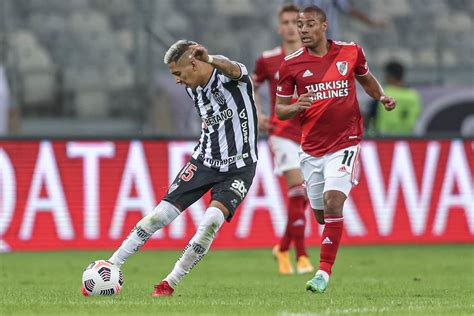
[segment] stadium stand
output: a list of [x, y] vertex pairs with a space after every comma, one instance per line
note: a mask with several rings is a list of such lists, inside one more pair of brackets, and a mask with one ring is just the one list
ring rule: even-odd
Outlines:
[[[274, 14], [283, 1], [181, 0], [142, 0], [138, 1], [110, 0], [5, 0], [0, 8], [4, 26], [2, 35], [8, 39], [1, 42], [2, 56], [6, 56], [6, 63], [22, 112], [24, 125], [41, 126], [36, 120], [57, 118], [95, 121], [98, 126], [107, 120], [113, 126], [109, 133], [120, 133], [125, 120], [134, 132], [160, 131], [159, 125], [167, 126], [165, 130], [181, 136], [189, 131], [178, 128], [179, 122], [172, 126], [161, 116], [149, 115], [161, 98], [171, 100], [169, 91], [159, 88], [169, 85], [162, 82], [167, 71], [161, 61], [164, 50], [171, 40], [189, 38], [206, 44], [209, 48], [242, 62], [252, 69], [257, 52], [276, 46], [279, 37], [274, 33], [275, 25]], [[407, 76], [412, 84], [473, 85], [474, 59], [473, 22], [474, 2], [467, 0], [413, 0], [359, 0], [353, 4], [388, 22], [388, 27], [382, 30], [372, 29], [351, 19], [341, 19], [341, 40], [354, 41], [362, 44], [372, 63], [371, 70], [380, 75], [382, 66], [387, 60], [395, 58], [407, 66]], [[163, 112], [178, 118], [183, 112], [174, 105], [160, 102], [160, 106], [169, 107]], [[65, 132], [69, 134], [82, 133], [69, 126]], [[200, 129], [197, 120], [190, 130], [194, 133]], [[162, 98], [153, 95], [158, 91], [169, 95]], [[37, 133], [48, 134], [47, 128], [41, 128]], [[184, 93], [177, 98], [186, 98]]]

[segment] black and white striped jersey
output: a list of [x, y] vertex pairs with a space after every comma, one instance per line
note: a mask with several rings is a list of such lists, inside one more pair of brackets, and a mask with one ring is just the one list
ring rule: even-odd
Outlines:
[[243, 64], [237, 63], [241, 69], [241, 77], [237, 79], [231, 79], [222, 74], [219, 70], [215, 69], [206, 85], [195, 90], [189, 88], [185, 89], [193, 100], [196, 109], [203, 122], [203, 126], [199, 143], [196, 147], [192, 156], [208, 167], [224, 172], [250, 165], [256, 162], [258, 158], [257, 145], [257, 113], [255, 105], [253, 84], [246, 68]]

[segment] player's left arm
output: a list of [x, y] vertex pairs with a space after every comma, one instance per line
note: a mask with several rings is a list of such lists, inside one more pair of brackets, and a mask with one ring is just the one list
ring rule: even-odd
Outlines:
[[389, 96], [385, 95], [384, 91], [382, 87], [376, 78], [369, 72], [368, 72], [362, 76], [356, 76], [358, 81], [364, 89], [367, 94], [373, 98], [380, 101], [384, 106], [384, 107], [388, 112], [394, 109], [396, 105], [395, 99]]
[[386, 96], [382, 87], [378, 81], [371, 73], [369, 69], [365, 54], [361, 46], [356, 45], [357, 51], [357, 60], [354, 69], [355, 74], [358, 81], [364, 89], [367, 94], [373, 98], [380, 101], [388, 112], [394, 109], [396, 105], [395, 99], [389, 96]]
[[190, 47], [189, 57], [191, 61], [193, 59], [208, 63], [222, 72], [222, 74], [231, 79], [236, 80], [240, 79], [243, 75], [243, 71], [241, 67], [238, 63], [234, 62], [223, 56], [211, 55], [208, 52], [207, 48], [200, 44], [196, 44], [191, 46]]

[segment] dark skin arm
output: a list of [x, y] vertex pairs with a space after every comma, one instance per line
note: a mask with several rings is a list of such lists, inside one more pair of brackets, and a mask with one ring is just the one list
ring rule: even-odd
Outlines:
[[389, 96], [386, 96], [381, 86], [375, 77], [374, 77], [370, 72], [363, 76], [356, 76], [357, 80], [361, 85], [367, 94], [373, 98], [380, 101], [384, 105], [385, 110], [390, 111], [394, 109], [396, 105], [395, 99]]
[[311, 92], [300, 95], [296, 103], [291, 104], [292, 97], [283, 97], [277, 96], [276, 104], [275, 108], [275, 112], [279, 120], [288, 120], [292, 118], [297, 114], [309, 108], [313, 102], [311, 97], [315, 94]]

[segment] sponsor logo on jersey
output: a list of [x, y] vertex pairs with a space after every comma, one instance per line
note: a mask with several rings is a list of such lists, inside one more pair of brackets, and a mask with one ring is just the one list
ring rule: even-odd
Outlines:
[[234, 114], [232, 109], [229, 108], [225, 110], [221, 112], [220, 112], [215, 115], [204, 119], [204, 123], [208, 126], [218, 124], [229, 119], [233, 117], [233, 113]]
[[337, 63], [336, 61], [336, 66], [340, 74], [344, 76], [347, 74], [348, 70], [348, 62], [346, 61], [338, 61]]
[[210, 166], [215, 167], [219, 167], [229, 165], [234, 163], [239, 160], [245, 159], [249, 157], [249, 153], [244, 153], [244, 154], [232, 156], [221, 160], [217, 159], [208, 158], [204, 158], [202, 154], [200, 154], [201, 159], [203, 159], [203, 162], [208, 163]]
[[313, 76], [313, 73], [309, 70], [308, 69], [303, 73], [302, 77], [304, 78], [308, 77]]
[[348, 86], [348, 80], [339, 80], [335, 81], [331, 81], [322, 83], [317, 83], [305, 86], [307, 92], [315, 92], [314, 96], [312, 97], [313, 101], [322, 100], [332, 98], [345, 97], [349, 95]]
[[244, 109], [239, 113], [239, 117], [244, 120], [241, 124], [241, 125], [243, 140], [244, 143], [248, 143], [248, 133], [249, 135], [248, 126], [248, 120], [245, 109]]

